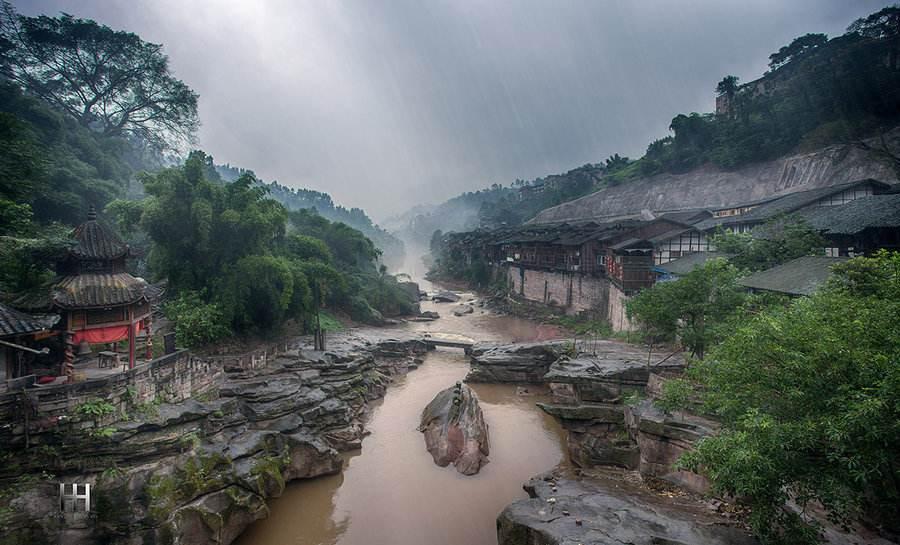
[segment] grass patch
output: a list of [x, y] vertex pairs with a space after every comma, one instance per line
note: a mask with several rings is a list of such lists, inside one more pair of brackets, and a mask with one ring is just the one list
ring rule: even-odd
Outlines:
[[330, 332], [341, 331], [346, 327], [332, 314], [324, 310], [320, 310], [319, 318], [321, 327]]

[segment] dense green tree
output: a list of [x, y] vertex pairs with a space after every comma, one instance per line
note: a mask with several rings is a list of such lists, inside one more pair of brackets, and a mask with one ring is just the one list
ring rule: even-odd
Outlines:
[[283, 248], [285, 255], [302, 260], [315, 260], [326, 264], [332, 262], [332, 257], [331, 252], [326, 243], [320, 239], [310, 236], [292, 232], [287, 235], [284, 239]]
[[708, 347], [714, 345], [726, 332], [728, 328], [722, 327], [731, 314], [745, 303], [747, 295], [737, 283], [740, 273], [738, 269], [722, 258], [711, 260], [675, 281], [657, 283], [651, 288], [642, 291], [628, 302], [627, 311], [630, 318], [636, 321], [644, 333], [655, 339], [671, 339], [677, 336], [693, 356], [702, 359]]
[[[848, 525], [860, 518], [890, 531], [900, 531], [900, 467], [897, 457], [900, 446], [900, 349], [900, 253], [883, 253], [873, 258], [857, 258], [837, 267], [831, 285], [809, 297], [797, 299], [790, 306], [774, 306], [754, 317], [744, 317], [725, 340], [711, 350], [706, 360], [692, 364], [690, 375], [702, 385], [707, 407], [723, 421], [723, 432], [700, 442], [695, 451], [685, 457], [681, 464], [709, 475], [717, 492], [741, 499], [751, 506], [750, 524], [765, 543], [796, 544], [817, 542], [820, 537], [816, 521], [805, 514], [807, 506], [822, 505], [831, 520]], [[800, 507], [800, 512], [784, 507], [789, 499]]]
[[373, 243], [360, 232], [342, 223], [331, 222], [317, 213], [313, 210], [303, 209], [295, 211], [291, 211], [289, 215], [292, 226], [300, 233], [320, 239], [326, 243], [336, 263], [355, 270], [363, 270], [374, 271], [374, 262], [379, 257], [380, 253]]
[[783, 217], [771, 220], [751, 233], [737, 233], [722, 231], [715, 234], [711, 239], [717, 250], [729, 255], [729, 261], [739, 268], [751, 271], [765, 270], [800, 257], [812, 255], [823, 255], [827, 242], [823, 237], [804, 222]]
[[727, 96], [729, 100], [733, 99], [738, 88], [739, 77], [732, 75], [727, 75], [716, 85], [716, 94]]
[[91, 20], [79, 19], [70, 15], [26, 17], [16, 14], [9, 2], [3, 2], [0, 12], [7, 48], [4, 58], [9, 76], [25, 89], [70, 115], [85, 127], [97, 128], [107, 135], [130, 135], [159, 148], [178, 147], [191, 141], [198, 125], [197, 96], [187, 85], [172, 76], [160, 45], [145, 42], [133, 33], [115, 30]]
[[209, 159], [204, 153], [197, 151], [191, 153], [183, 167], [169, 168], [155, 174], [143, 175], [144, 190], [149, 195], [142, 218], [142, 225], [154, 243], [150, 256], [153, 269], [160, 277], [167, 278], [176, 290], [201, 290], [214, 280], [225, 276], [226, 269], [245, 256], [270, 253], [284, 234], [287, 214], [282, 205], [267, 198], [265, 189], [255, 184], [252, 174], [246, 174], [236, 181], [227, 185], [211, 182], [206, 176]]
[[116, 232], [127, 240], [131, 241], [140, 228], [140, 224], [144, 208], [144, 201], [116, 199], [106, 205], [103, 211], [103, 214], [107, 221], [112, 223]]
[[828, 39], [826, 34], [810, 33], [795, 39], [789, 44], [780, 48], [778, 52], [772, 54], [769, 58], [770, 62], [769, 65], [770, 69], [774, 70], [783, 66], [814, 49], [827, 43]]
[[181, 346], [192, 347], [205, 345], [227, 336], [230, 332], [226, 325], [227, 321], [219, 303], [206, 303], [205, 298], [201, 293], [193, 291], [186, 291], [167, 301], [164, 307], [165, 313], [175, 323], [176, 341]]
[[[282, 324], [289, 315], [289, 310], [296, 313], [298, 318], [309, 309], [308, 301], [294, 299], [295, 279], [305, 279], [301, 272], [298, 276], [292, 269], [289, 261], [278, 257], [263, 255], [251, 255], [239, 259], [229, 270], [223, 286], [219, 291], [219, 297], [223, 303], [225, 314], [236, 330], [260, 332], [265, 333]], [[308, 285], [305, 290], [300, 289], [308, 294]]]
[[[33, 221], [40, 223], [59, 221], [73, 225], [83, 221], [89, 206], [94, 205], [99, 209], [122, 192], [134, 168], [124, 158], [125, 145], [121, 140], [100, 135], [81, 126], [67, 116], [61, 115], [38, 99], [24, 95], [15, 85], [0, 82], [0, 146], [4, 151], [0, 156], [0, 201], [11, 201], [22, 210], [31, 209]], [[4, 230], [5, 221], [0, 221], [0, 231]], [[8, 210], [12, 207], [7, 204], [2, 207]]]

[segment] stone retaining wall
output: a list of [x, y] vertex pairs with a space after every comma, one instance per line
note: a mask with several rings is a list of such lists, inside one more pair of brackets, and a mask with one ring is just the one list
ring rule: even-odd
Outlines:
[[514, 294], [527, 300], [562, 308], [566, 313], [573, 314], [587, 311], [594, 312], [609, 321], [614, 331], [629, 331], [635, 329], [626, 316], [625, 307], [628, 296], [606, 278], [586, 275], [577, 272], [529, 268], [513, 265], [507, 265], [505, 272], [508, 284]]
[[[52, 435], [58, 439], [59, 434], [108, 427], [128, 418], [130, 413], [138, 408], [156, 403], [177, 403], [193, 397], [216, 398], [226, 372], [265, 368], [277, 355], [287, 352], [289, 345], [283, 342], [238, 355], [228, 354], [197, 357], [187, 350], [180, 350], [120, 373], [76, 383], [16, 389], [0, 393], [0, 441], [7, 445], [39, 444]], [[80, 406], [104, 402], [104, 415], [92, 416], [78, 410]]]

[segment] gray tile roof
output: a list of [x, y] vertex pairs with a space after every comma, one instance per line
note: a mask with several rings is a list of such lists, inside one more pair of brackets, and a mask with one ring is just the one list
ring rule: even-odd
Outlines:
[[0, 337], [12, 337], [36, 332], [47, 329], [47, 324], [43, 321], [18, 311], [1, 303], [0, 304]]
[[671, 274], [680, 276], [691, 272], [693, 269], [702, 265], [709, 260], [721, 257], [727, 257], [726, 254], [719, 252], [695, 252], [671, 261], [656, 266], [656, 268], [662, 270]]
[[739, 284], [751, 289], [770, 291], [794, 295], [809, 295], [821, 286], [827, 279], [831, 273], [831, 266], [845, 261], [850, 258], [842, 257], [808, 256], [792, 260], [767, 270], [754, 273], [740, 280]]
[[721, 225], [734, 225], [748, 223], [762, 223], [781, 214], [792, 213], [821, 199], [861, 185], [873, 184], [882, 189], [890, 187], [882, 182], [870, 179], [788, 194], [782, 197], [760, 204], [751, 210], [740, 215], [709, 219], [696, 224], [697, 229], [708, 230]]
[[72, 255], [79, 259], [115, 259], [129, 256], [129, 246], [116, 234], [108, 227], [95, 219], [90, 219], [76, 227], [72, 234], [77, 243], [71, 250]]
[[853, 235], [861, 232], [869, 228], [900, 228], [900, 194], [888, 194], [886, 195], [875, 195], [855, 200], [839, 206], [819, 207], [798, 212], [798, 217], [802, 218], [813, 228], [827, 234], [846, 235]]

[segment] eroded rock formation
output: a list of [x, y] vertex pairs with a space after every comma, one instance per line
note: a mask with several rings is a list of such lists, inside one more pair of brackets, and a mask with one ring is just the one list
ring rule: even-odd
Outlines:
[[116, 423], [112, 437], [67, 437], [59, 444], [42, 446], [40, 452], [53, 454], [57, 462], [35, 458], [36, 467], [58, 467], [59, 478], [65, 482], [92, 483], [95, 521], [75, 524], [60, 521], [56, 486], [41, 479], [20, 491], [11, 506], [7, 535], [14, 543], [121, 544], [146, 543], [176, 545], [230, 544], [250, 523], [266, 515], [266, 500], [281, 495], [287, 481], [339, 472], [342, 467], [341, 451], [359, 448], [364, 432], [363, 421], [370, 401], [382, 397], [393, 373], [404, 372], [429, 347], [417, 341], [388, 340], [368, 345], [334, 342], [342, 348], [326, 353], [291, 351], [256, 369], [228, 369], [215, 399], [136, 407], [141, 413]]
[[466, 378], [466, 382], [523, 383], [539, 383], [544, 381], [544, 376], [567, 347], [564, 341], [545, 342], [498, 345], [487, 344], [474, 346], [471, 352], [471, 369]]
[[438, 393], [423, 411], [419, 431], [423, 432], [427, 450], [432, 456], [437, 465], [444, 467], [452, 463], [459, 472], [465, 475], [474, 475], [488, 462], [489, 448], [488, 427], [485, 421], [476, 395], [468, 386], [459, 383]]
[[753, 545], [757, 543], [746, 531], [716, 512], [713, 504], [698, 501], [694, 499], [657, 495], [645, 488], [622, 479], [600, 476], [575, 479], [547, 475], [530, 480], [525, 486], [530, 498], [512, 503], [499, 515], [497, 523], [499, 545], [557, 545], [625, 543], [635, 545]]

